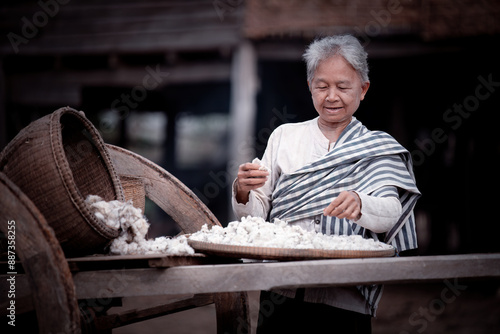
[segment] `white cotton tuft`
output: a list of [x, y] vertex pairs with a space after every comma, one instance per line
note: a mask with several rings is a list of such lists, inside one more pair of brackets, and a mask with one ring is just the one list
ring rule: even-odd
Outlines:
[[267, 171], [267, 172], [271, 173], [271, 169], [268, 167], [262, 164], [261, 160], [257, 158], [256, 158], [252, 160], [252, 163], [260, 165], [259, 170]]
[[341, 250], [375, 250], [392, 249], [392, 246], [370, 239], [366, 239], [359, 235], [327, 235], [313, 231], [307, 231], [298, 226], [294, 226], [288, 225], [286, 221], [275, 219], [274, 223], [270, 223], [259, 217], [246, 216], [239, 221], [230, 222], [227, 227], [214, 226], [209, 230], [205, 223], [201, 230], [191, 235], [189, 239], [205, 242], [221, 244], [244, 246], [285, 248], [308, 249]]
[[121, 234], [111, 242], [110, 253], [122, 255], [149, 254], [158, 254], [179, 255], [194, 254], [194, 249], [188, 245], [186, 236], [180, 236], [175, 238], [163, 237], [159, 237], [155, 239], [146, 239], [148, 230], [150, 225], [140, 209], [134, 207], [130, 201], [126, 203], [118, 201], [104, 201], [99, 196], [93, 195], [89, 195], [85, 201], [89, 205], [90, 209], [98, 220], [113, 228], [121, 230]]

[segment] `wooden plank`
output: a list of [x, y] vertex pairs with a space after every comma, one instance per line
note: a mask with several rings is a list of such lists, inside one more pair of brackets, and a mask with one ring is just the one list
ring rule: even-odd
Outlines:
[[67, 261], [72, 272], [80, 271], [101, 270], [122, 269], [145, 268], [153, 267], [154, 268], [165, 268], [179, 266], [204, 265], [213, 264], [236, 263], [240, 260], [218, 257], [210, 257], [200, 253], [196, 253], [191, 255], [167, 255], [163, 254], [141, 255], [103, 255], [74, 258], [68, 258]]
[[208, 305], [213, 303], [214, 299], [212, 294], [200, 294], [189, 298], [164, 305], [156, 306], [144, 309], [136, 309], [116, 314], [112, 314], [96, 318], [95, 323], [96, 327], [99, 331], [103, 330], [107, 330], [158, 317], [187, 310], [198, 307]]
[[203, 254], [193, 254], [196, 255], [201, 255], [199, 256], [172, 256], [149, 260], [149, 266], [157, 268], [164, 268], [180, 266], [193, 265], [223, 264], [241, 262], [237, 259], [235, 259], [216, 257], [206, 256]]
[[422, 3], [421, 15], [421, 34], [426, 40], [440, 39], [454, 37], [461, 37], [493, 34], [497, 34], [500, 30], [500, 23], [498, 19], [500, 12], [500, 4], [498, 1], [480, 2], [469, 0], [462, 1], [444, 0], [429, 0]]
[[250, 38], [260, 38], [268, 36], [311, 36], [350, 32], [360, 33], [374, 35], [385, 35], [397, 33], [418, 33], [419, 25], [420, 3], [359, 0], [343, 1], [298, 1], [290, 2], [282, 0], [270, 2], [263, 0], [248, 0], [245, 13], [244, 34]]
[[[327, 286], [343, 286], [365, 284], [391, 284], [417, 282], [430, 282], [448, 279], [500, 279], [500, 254], [468, 254], [459, 255], [386, 258], [324, 260], [266, 263], [248, 263], [177, 267], [165, 269], [139, 269], [96, 271], [74, 273], [74, 278], [78, 299], [117, 297], [154, 296], [188, 294], [268, 290], [273, 288]], [[16, 298], [30, 295], [30, 288], [26, 275], [17, 275], [16, 280]], [[0, 275], [0, 293], [6, 294], [8, 288], [5, 275]], [[4, 310], [4, 303], [0, 303], [0, 309]]]
[[[175, 259], [167, 260], [172, 257], [159, 254], [154, 255], [106, 255], [71, 258], [67, 259], [72, 272], [80, 271], [101, 270], [122, 269], [145, 268], [151, 268], [150, 261], [160, 261], [161, 258], [168, 258], [160, 262], [166, 267], [178, 265], [185, 265], [202, 264], [193, 257], [193, 260], [183, 257], [183, 261], [176, 259], [180, 257], [176, 255]], [[204, 255], [200, 254], [196, 256], [206, 257]]]
[[83, 16], [81, 12], [74, 16], [62, 15], [57, 17], [52, 24], [47, 26], [46, 33], [53, 37], [65, 36], [82, 37], [109, 35], [164, 33], [181, 33], [185, 31], [191, 31], [208, 30], [212, 31], [221, 29], [226, 30], [233, 28], [233, 35], [240, 24], [239, 16], [235, 15], [230, 16], [222, 22], [218, 19], [217, 14], [213, 7], [207, 7], [202, 10], [192, 11], [188, 8], [183, 11], [177, 11], [155, 8], [133, 12], [132, 10], [122, 14], [115, 12], [111, 15], [107, 15], [99, 9], [96, 10], [96, 15], [89, 14]]
[[[127, 86], [134, 87], [143, 85], [143, 80], [148, 75], [147, 66], [140, 68], [120, 68], [113, 70], [89, 70], [84, 72], [74, 71], [46, 71], [38, 73], [16, 74], [9, 76], [10, 90], [10, 98], [13, 103], [39, 105], [81, 105], [81, 91], [83, 86]], [[158, 89], [164, 85], [183, 84], [197, 82], [219, 82], [228, 81], [230, 77], [230, 63], [198, 63], [189, 65], [179, 65], [171, 67], [150, 65], [152, 69], [162, 73], [166, 73], [159, 84]]]
[[[164, 51], [176, 49], [187, 50], [213, 48], [236, 45], [239, 41], [243, 15], [242, 6], [236, 6], [234, 10], [222, 20], [213, 3], [208, 1], [166, 3], [165, 2], [149, 1], [124, 4], [117, 1], [103, 3], [99, 2], [90, 5], [71, 2], [60, 7], [37, 31], [41, 31], [18, 46], [21, 54], [62, 54], [124, 52], [143, 52]], [[17, 35], [22, 35], [23, 22], [20, 21], [23, 16], [31, 23], [34, 13], [43, 13], [41, 6], [12, 6], [3, 8], [0, 4], [0, 31], [6, 35], [11, 32]], [[0, 53], [13, 54], [14, 50], [8, 39], [0, 41]]]
[[79, 298], [94, 298], [121, 297], [156, 295], [250, 291], [257, 290], [267, 290], [275, 288], [337, 286], [434, 281], [459, 278], [500, 278], [500, 254], [470, 254], [468, 255], [434, 256], [418, 257], [324, 260], [293, 262], [235, 264], [177, 267], [160, 270], [156, 269], [138, 269], [75, 273], [74, 278], [75, 286]]
[[164, 258], [183, 257], [206, 257], [206, 255], [199, 253], [197, 253], [192, 255], [186, 256], [169, 255], [161, 254], [135, 255], [99, 255], [89, 256], [74, 258], [67, 258], [68, 263], [98, 262], [111, 262], [116, 261], [139, 260], [152, 260]]
[[[42, 39], [35, 39], [26, 44], [19, 46], [20, 54], [77, 54], [100, 53], [121, 53], [156, 52], [161, 52], [181, 50], [185, 51], [194, 50], [203, 50], [221, 47], [231, 47], [236, 45], [239, 41], [239, 37], [235, 32], [236, 29], [222, 28], [217, 29], [190, 31], [183, 31], [168, 33], [153, 31], [146, 33], [139, 32], [135, 34], [118, 32], [98, 35], [76, 36], [46, 36]], [[2, 44], [0, 48], [1, 53], [9, 54], [14, 53], [10, 44]]]

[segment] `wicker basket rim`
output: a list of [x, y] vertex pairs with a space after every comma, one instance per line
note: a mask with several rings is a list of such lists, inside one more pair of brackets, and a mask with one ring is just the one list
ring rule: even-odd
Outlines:
[[120, 181], [115, 169], [112, 163], [111, 158], [99, 134], [91, 122], [85, 117], [84, 113], [69, 107], [63, 107], [52, 113], [50, 119], [50, 140], [53, 157], [59, 173], [67, 192], [70, 194], [70, 198], [76, 209], [85, 220], [88, 225], [105, 238], [112, 239], [119, 236], [120, 231], [108, 226], [100, 221], [94, 216], [82, 195], [77, 188], [71, 169], [64, 150], [62, 136], [61, 125], [61, 117], [67, 114], [77, 118], [85, 128], [91, 135], [92, 144], [96, 146], [103, 160], [104, 165], [113, 181], [114, 187], [114, 192], [118, 200], [125, 201]]

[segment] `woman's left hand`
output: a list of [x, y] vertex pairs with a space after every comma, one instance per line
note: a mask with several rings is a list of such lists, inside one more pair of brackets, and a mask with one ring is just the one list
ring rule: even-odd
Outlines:
[[361, 212], [361, 201], [358, 195], [353, 191], [343, 191], [325, 208], [323, 212], [325, 216], [334, 216], [340, 219], [345, 218], [352, 220], [356, 220], [360, 218]]

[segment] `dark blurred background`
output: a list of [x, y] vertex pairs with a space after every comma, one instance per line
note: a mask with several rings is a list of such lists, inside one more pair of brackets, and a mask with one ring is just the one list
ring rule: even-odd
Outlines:
[[[232, 181], [239, 164], [262, 156], [270, 132], [281, 123], [303, 121], [316, 116], [306, 84], [305, 64], [300, 60], [304, 49], [315, 37], [341, 33], [356, 34], [369, 53], [371, 87], [356, 115], [369, 129], [388, 131], [412, 153], [418, 185], [423, 195], [415, 208], [420, 245], [418, 254], [439, 254], [500, 251], [500, 220], [496, 211], [498, 205], [500, 140], [497, 133], [500, 107], [500, 1], [404, 0], [372, 1], [323, 0], [305, 1], [224, 0], [122, 1], [73, 0], [3, 1], [0, 5], [0, 106], [0, 150], [30, 122], [64, 105], [83, 110], [107, 142], [127, 148], [159, 164], [178, 178], [206, 203], [224, 226], [231, 219], [229, 195]], [[146, 214], [153, 224], [153, 235], [176, 233], [176, 226], [149, 201]]]

